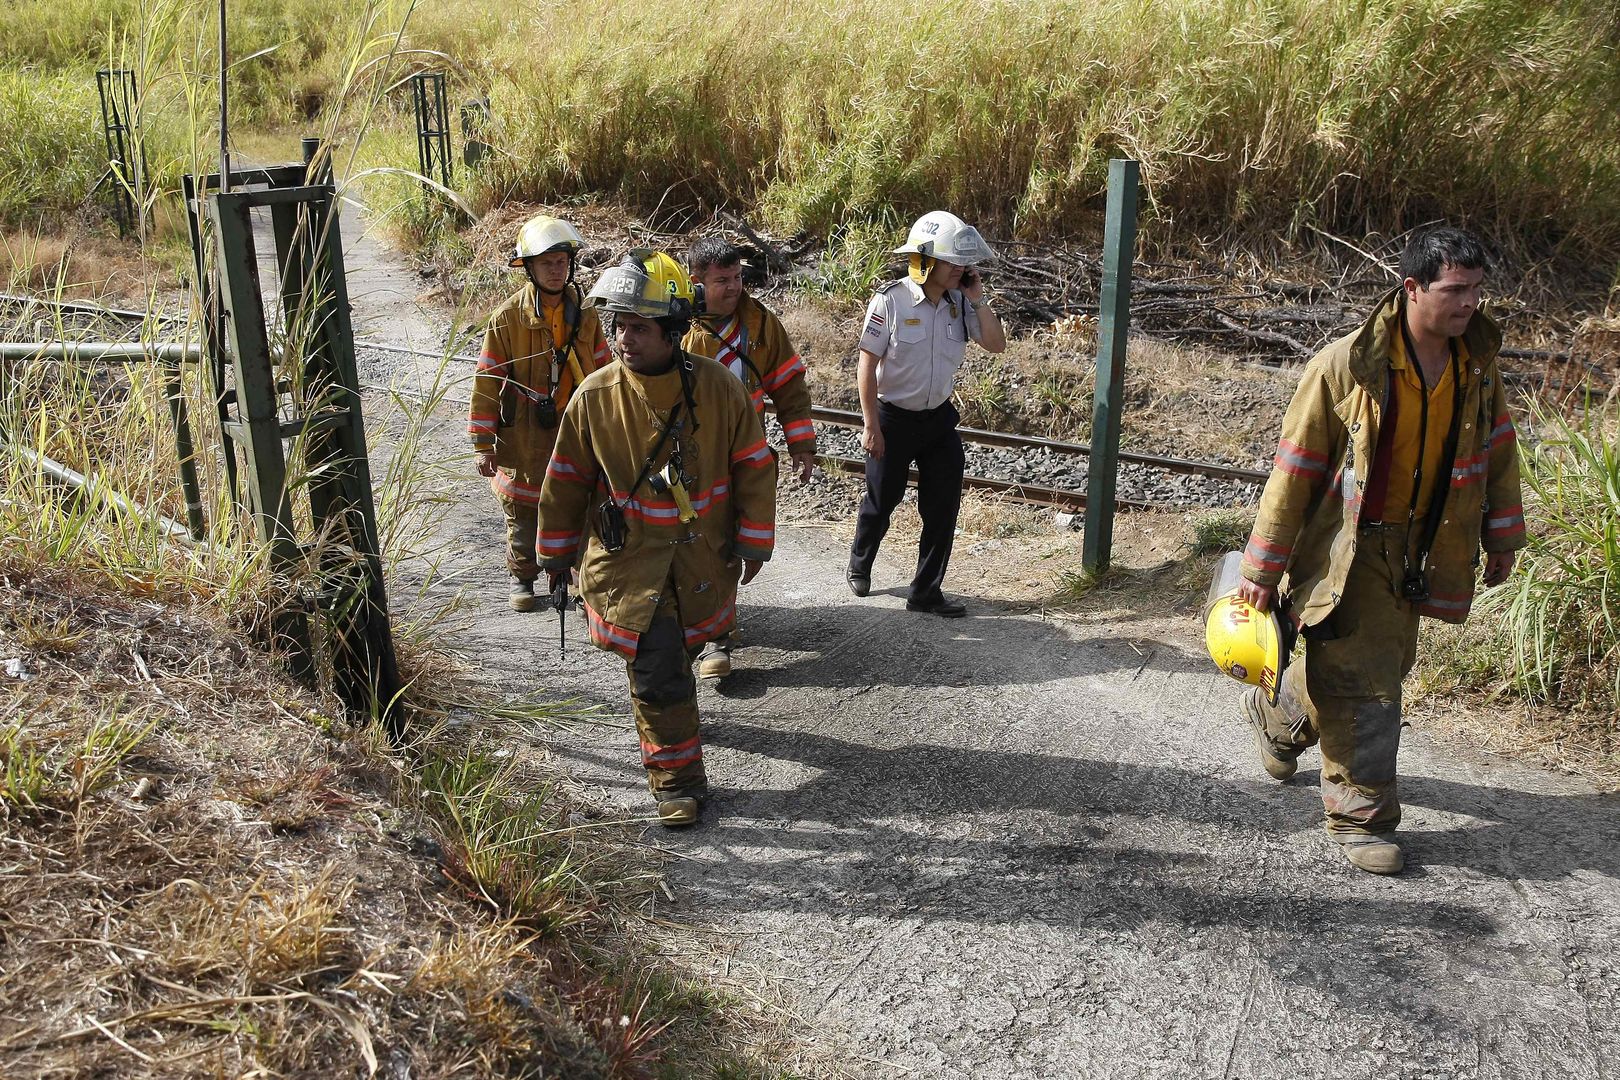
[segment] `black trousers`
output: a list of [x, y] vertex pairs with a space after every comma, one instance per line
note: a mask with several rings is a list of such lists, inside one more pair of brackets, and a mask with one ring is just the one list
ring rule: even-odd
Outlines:
[[880, 545], [889, 528], [892, 513], [907, 487], [909, 470], [914, 462], [918, 473], [918, 506], [922, 524], [918, 562], [910, 593], [914, 600], [938, 598], [949, 561], [960, 504], [965, 462], [963, 445], [956, 428], [961, 416], [949, 400], [934, 410], [912, 411], [880, 402], [878, 419], [886, 450], [882, 458], [865, 457], [866, 492], [860, 507], [849, 565], [850, 573], [869, 577]]

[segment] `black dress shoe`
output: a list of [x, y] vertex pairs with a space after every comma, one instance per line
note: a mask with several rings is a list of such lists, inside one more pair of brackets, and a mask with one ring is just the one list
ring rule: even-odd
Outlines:
[[942, 594], [929, 598], [907, 600], [906, 607], [909, 611], [932, 614], [946, 618], [960, 618], [966, 616], [966, 607], [961, 601], [948, 599]]
[[870, 590], [870, 577], [851, 570], [846, 572], [846, 580], [853, 594], [858, 597], [866, 597]]

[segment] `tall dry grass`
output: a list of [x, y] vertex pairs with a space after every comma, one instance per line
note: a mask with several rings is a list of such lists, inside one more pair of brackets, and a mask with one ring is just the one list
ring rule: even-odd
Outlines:
[[1150, 238], [1217, 239], [1273, 233], [1296, 239], [1311, 229], [1395, 232], [1433, 216], [1469, 221], [1524, 249], [1612, 259], [1620, 244], [1620, 142], [1610, 136], [1620, 105], [1620, 9], [1596, 0], [1551, 5], [1532, 0], [1208, 0], [1167, 5], [1149, 0], [839, 0], [769, 0], [747, 5], [704, 0], [648, 13], [644, 4], [536, 5], [522, 16], [457, 0], [422, 5], [412, 37], [474, 65], [488, 81], [499, 153], [479, 182], [482, 201], [514, 197], [550, 202], [583, 192], [614, 191], [644, 205], [756, 205], [777, 229], [829, 232], [841, 224], [945, 206], [1027, 237], [1093, 228], [1111, 155], [1143, 160]]

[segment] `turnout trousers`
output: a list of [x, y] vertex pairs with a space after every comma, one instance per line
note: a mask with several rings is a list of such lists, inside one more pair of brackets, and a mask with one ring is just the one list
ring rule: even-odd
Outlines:
[[632, 705], [650, 790], [701, 793], [707, 790], [700, 736], [696, 681], [692, 666], [696, 651], [687, 647], [676, 604], [676, 588], [672, 580], [665, 587], [651, 624], [639, 637], [635, 658], [627, 661], [627, 674]]
[[1322, 755], [1321, 790], [1328, 832], [1343, 836], [1388, 834], [1398, 827], [1401, 816], [1396, 771], [1402, 709], [1402, 681], [1415, 662], [1419, 619], [1416, 605], [1399, 598], [1407, 536], [1406, 526], [1363, 526], [1342, 599], [1322, 625], [1306, 628], [1304, 656], [1286, 669], [1277, 707], [1256, 694], [1265, 736], [1278, 756], [1289, 760], [1319, 741]]
[[936, 409], [913, 412], [880, 401], [877, 419], [886, 446], [883, 458], [865, 457], [866, 490], [859, 511], [849, 565], [850, 573], [869, 578], [881, 543], [890, 526], [892, 513], [905, 492], [910, 468], [914, 462], [918, 473], [918, 508], [922, 523], [917, 567], [911, 586], [911, 598], [922, 602], [939, 596], [950, 558], [960, 504], [965, 462], [963, 444], [956, 428], [961, 417], [952, 402], [948, 401]]
[[[534, 581], [539, 575], [537, 556], [537, 536], [538, 506], [536, 501], [527, 501], [500, 490], [497, 483], [497, 495], [505, 519], [507, 543], [507, 568], [514, 577], [526, 581]], [[538, 491], [543, 477], [533, 477], [526, 472], [502, 468], [507, 477]]]

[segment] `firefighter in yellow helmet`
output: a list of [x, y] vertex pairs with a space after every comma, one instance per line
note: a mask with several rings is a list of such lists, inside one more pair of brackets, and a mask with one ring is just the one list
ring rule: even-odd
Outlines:
[[527, 282], [491, 314], [476, 372], [469, 414], [469, 430], [479, 474], [490, 478], [506, 519], [511, 608], [531, 612], [538, 605], [532, 585], [538, 574], [536, 514], [541, 485], [563, 411], [585, 376], [611, 361], [599, 320], [584, 313], [581, 290], [575, 281], [576, 260], [585, 240], [570, 223], [542, 214], [522, 225], [509, 266], [523, 269]]
[[692, 660], [705, 643], [728, 634], [735, 622], [737, 588], [753, 579], [774, 548], [775, 461], [743, 384], [717, 361], [688, 353], [680, 345], [697, 307], [687, 275], [668, 254], [639, 248], [602, 275], [587, 298], [606, 321], [621, 360], [587, 377], [564, 415], [539, 502], [541, 562], [554, 588], [576, 566], [590, 635], [598, 646], [624, 656], [645, 769], [661, 822], [673, 826], [694, 823], [707, 792]]

